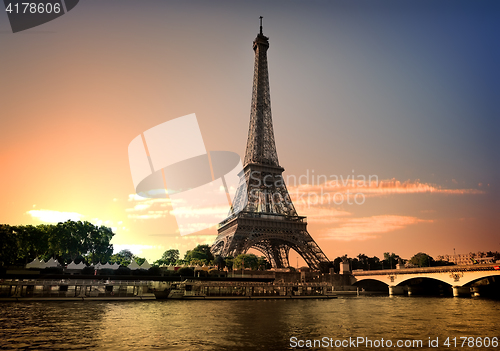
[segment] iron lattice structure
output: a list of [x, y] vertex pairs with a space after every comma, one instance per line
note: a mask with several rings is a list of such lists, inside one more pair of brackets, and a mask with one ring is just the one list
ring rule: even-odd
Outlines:
[[329, 260], [308, 232], [306, 218], [298, 215], [291, 200], [282, 176], [284, 169], [279, 165], [274, 136], [272, 120], [267, 57], [267, 51], [269, 47], [269, 38], [263, 35], [261, 22], [260, 31], [253, 43], [255, 58], [251, 112], [249, 130], [243, 170], [240, 176], [240, 185], [235, 196], [233, 206], [228, 218], [219, 224], [218, 235], [211, 250], [214, 255], [229, 256], [235, 257], [253, 248], [263, 253], [275, 269], [289, 267], [289, 252], [292, 248], [302, 257], [311, 268], [326, 271], [330, 265]]

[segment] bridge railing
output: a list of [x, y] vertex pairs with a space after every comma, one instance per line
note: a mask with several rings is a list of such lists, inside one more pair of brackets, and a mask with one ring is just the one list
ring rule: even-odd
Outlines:
[[352, 275], [357, 276], [376, 275], [399, 274], [407, 274], [430, 273], [437, 273], [458, 272], [479, 271], [483, 271], [498, 270], [499, 264], [480, 264], [476, 265], [447, 266], [431, 267], [411, 268], [393, 269], [379, 270], [359, 271], [353, 272]]

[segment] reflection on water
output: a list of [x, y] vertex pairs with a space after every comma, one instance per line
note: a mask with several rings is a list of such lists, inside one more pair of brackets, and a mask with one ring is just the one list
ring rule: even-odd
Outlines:
[[38, 349], [50, 347], [58, 347], [62, 349], [69, 349], [75, 347], [74, 343], [78, 343], [78, 348], [84, 348], [96, 345], [95, 326], [106, 314], [105, 305], [86, 308], [82, 303], [74, 302], [52, 302], [34, 303], [0, 303], [0, 348]]
[[294, 336], [300, 339], [318, 339], [325, 337], [336, 339], [363, 337], [374, 339], [419, 339], [427, 341], [429, 337], [443, 340], [447, 337], [480, 336], [499, 337], [500, 301], [459, 298], [394, 297], [361, 297], [330, 300], [266, 300], [236, 301], [172, 301], [126, 302], [76, 302], [0, 303], [0, 349], [96, 349], [143, 350], [147, 349], [206, 350], [273, 350], [290, 349], [290, 338]]

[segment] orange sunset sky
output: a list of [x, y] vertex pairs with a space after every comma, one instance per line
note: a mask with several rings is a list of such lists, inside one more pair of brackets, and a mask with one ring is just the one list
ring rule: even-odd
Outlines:
[[[421, 251], [433, 255], [500, 250], [499, 145], [500, 50], [498, 43], [500, 4], [494, 1], [468, 2], [428, 1], [354, 1], [192, 2], [121, 0], [84, 0], [64, 17], [13, 35], [5, 12], [0, 13], [0, 107], [1, 125], [0, 154], [2, 197], [0, 204], [0, 223], [19, 225], [51, 223], [69, 219], [84, 220], [114, 228], [114, 251], [127, 248], [153, 262], [167, 249], [178, 248], [182, 253], [198, 244], [211, 244], [216, 236], [216, 227], [181, 237], [169, 202], [139, 198], [135, 193], [128, 161], [128, 145], [135, 137], [156, 125], [195, 112], [206, 149], [234, 151], [244, 158], [250, 112], [253, 66], [252, 42], [258, 32], [259, 16], [264, 16], [264, 34], [270, 37], [268, 57], [273, 118], [278, 157], [298, 214], [308, 216], [308, 230], [331, 260], [344, 254], [382, 257], [386, 250], [407, 258]], [[348, 192], [363, 193], [363, 204], [318, 201], [317, 195]], [[289, 254], [292, 265], [296, 264], [296, 253]], [[359, 183], [371, 175], [374, 182]]]

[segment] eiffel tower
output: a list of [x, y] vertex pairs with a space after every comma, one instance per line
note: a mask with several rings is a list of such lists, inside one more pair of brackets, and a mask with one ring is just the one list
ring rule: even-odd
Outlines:
[[245, 253], [252, 248], [262, 252], [274, 268], [289, 268], [289, 252], [292, 248], [303, 258], [310, 268], [317, 269], [326, 272], [330, 265], [329, 260], [307, 231], [306, 217], [298, 215], [291, 200], [282, 176], [284, 169], [279, 165], [274, 136], [271, 112], [267, 57], [267, 51], [269, 47], [269, 38], [262, 34], [262, 17], [260, 17], [260, 31], [253, 43], [255, 59], [250, 123], [243, 171], [239, 174], [240, 181], [229, 216], [219, 224], [217, 237], [211, 250], [214, 255], [229, 256], [235, 257], [239, 254]]

